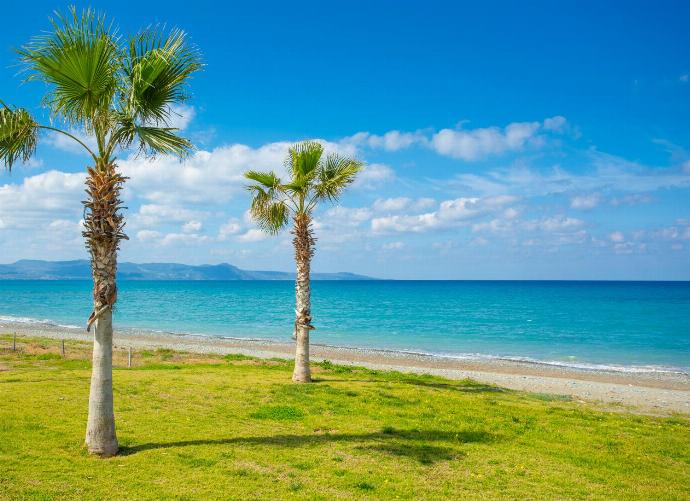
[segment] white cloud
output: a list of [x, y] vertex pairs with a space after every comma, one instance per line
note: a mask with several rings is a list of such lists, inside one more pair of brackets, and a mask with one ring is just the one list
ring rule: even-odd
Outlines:
[[627, 205], [632, 206], [651, 202], [651, 197], [647, 195], [641, 194], [631, 194], [611, 199], [610, 204], [613, 206], [622, 206]]
[[[51, 131], [46, 136], [46, 142], [50, 145], [60, 150], [71, 153], [88, 155], [88, 153], [82, 145], [81, 145], [72, 138], [62, 133]], [[97, 149], [97, 142], [95, 136], [86, 134], [85, 130], [75, 129], [69, 129], [67, 132], [78, 139], [93, 151]]]
[[237, 234], [242, 230], [242, 226], [237, 219], [233, 218], [228, 221], [228, 222], [224, 224], [220, 227], [219, 231], [218, 240], [226, 240], [228, 236]]
[[372, 217], [372, 211], [367, 208], [350, 208], [342, 206], [337, 206], [329, 209], [324, 213], [323, 217], [318, 218], [317, 226], [321, 228], [330, 227], [355, 227], [368, 220]]
[[210, 237], [204, 235], [185, 233], [169, 233], [164, 236], [160, 242], [163, 246], [172, 245], [184, 245], [197, 244], [206, 242], [210, 241]]
[[689, 80], [690, 79], [690, 75], [686, 73], [687, 74], [684, 74], [680, 75], [679, 80], [682, 83], [687, 83]]
[[382, 149], [388, 151], [396, 151], [408, 148], [413, 145], [418, 144], [427, 144], [428, 140], [425, 136], [422, 131], [410, 132], [403, 132], [396, 130], [391, 130], [382, 135], [378, 135], [365, 132], [360, 132], [344, 139], [340, 143], [355, 146], [365, 146], [374, 149]]
[[83, 225], [83, 220], [78, 221], [74, 221], [62, 219], [55, 219], [48, 225], [48, 229], [60, 232], [72, 232], [77, 231], [81, 232]]
[[210, 237], [196, 233], [178, 233], [176, 232], [166, 233], [154, 230], [139, 230], [136, 235], [138, 241], [145, 243], [152, 243], [161, 246], [197, 245], [213, 241]]
[[550, 118], [545, 119], [543, 123], [543, 129], [556, 132], [562, 132], [566, 128], [568, 124], [566, 119], [562, 116], [555, 116]]
[[613, 242], [618, 243], [623, 242], [625, 241], [625, 237], [623, 233], [620, 231], [615, 231], [611, 233], [610, 232], [609, 239]]
[[541, 126], [539, 122], [527, 122], [523, 123], [513, 123], [502, 129], [496, 127], [482, 128], [470, 130], [458, 130], [444, 129], [433, 135], [431, 142], [433, 148], [437, 153], [468, 161], [477, 160], [511, 151], [521, 150], [529, 141], [534, 139]]
[[548, 169], [539, 170], [520, 165], [516, 165], [508, 168], [491, 170], [482, 174], [458, 174], [451, 183], [484, 195], [492, 195], [510, 193], [518, 193], [522, 196], [528, 197], [564, 193], [610, 192], [615, 191], [625, 193], [644, 193], [664, 188], [676, 187], [680, 188], [690, 186], [690, 177], [676, 168], [651, 168], [614, 156], [591, 150], [586, 153], [585, 160], [590, 167], [586, 172], [580, 174], [567, 171], [557, 165]]
[[172, 205], [180, 203], [199, 203], [203, 202], [221, 204], [229, 200], [242, 189], [244, 183], [243, 172], [250, 168], [271, 169], [281, 165], [288, 146], [283, 143], [271, 143], [255, 150], [245, 145], [237, 145], [220, 147], [210, 151], [198, 151], [190, 158], [182, 162], [172, 157], [162, 156], [154, 159], [132, 156], [119, 162], [122, 173], [130, 178], [126, 186], [130, 198], [133, 196], [162, 205]]
[[253, 228], [242, 234], [236, 237], [236, 240], [240, 242], [249, 243], [256, 242], [264, 240], [270, 236], [267, 233], [259, 229]]
[[190, 221], [189, 221], [183, 225], [182, 230], [185, 233], [197, 233], [202, 229], [203, 225], [200, 221], [192, 220]]
[[555, 116], [540, 122], [520, 122], [512, 123], [503, 128], [493, 127], [470, 129], [443, 129], [437, 132], [420, 130], [409, 132], [394, 130], [378, 135], [367, 132], [360, 132], [342, 140], [340, 144], [357, 147], [364, 147], [389, 151], [397, 151], [417, 145], [430, 148], [442, 155], [469, 161], [478, 160], [510, 151], [518, 151], [528, 144], [539, 145], [544, 144], [544, 137], [539, 135], [539, 132], [556, 134], [565, 132], [568, 128], [567, 120], [561, 116]]
[[160, 239], [162, 235], [160, 232], [153, 230], [142, 230], [138, 231], [136, 235], [138, 240], [144, 242], [150, 241], [154, 241]]
[[601, 200], [601, 195], [598, 193], [592, 193], [590, 194], [579, 195], [571, 198], [570, 205], [571, 208], [585, 210], [594, 208], [598, 206]]
[[456, 199], [442, 201], [436, 211], [421, 214], [405, 215], [395, 215], [375, 218], [371, 220], [371, 228], [374, 233], [405, 232], [419, 233], [437, 229], [444, 229], [460, 225], [471, 219], [500, 210], [506, 205], [516, 200], [515, 197], [505, 196], [489, 197], [483, 199], [463, 197]]
[[523, 228], [530, 230], [538, 229], [549, 232], [559, 232], [572, 230], [580, 227], [584, 225], [584, 221], [576, 218], [573, 218], [562, 215], [555, 215], [557, 216], [546, 217], [541, 219], [525, 221], [523, 224]]
[[378, 212], [394, 212], [403, 210], [408, 207], [412, 200], [406, 197], [396, 197], [398, 198], [378, 199], [376, 200], [373, 205], [374, 210]]
[[396, 198], [378, 199], [373, 204], [373, 210], [377, 212], [398, 212], [404, 210], [421, 210], [429, 208], [435, 205], [436, 201], [432, 198], [420, 198], [416, 200], [406, 197], [394, 197]]
[[403, 242], [399, 241], [394, 241], [396, 242], [390, 242], [383, 245], [382, 244], [382, 249], [385, 250], [399, 250], [403, 249], [405, 245]]
[[[134, 196], [157, 204], [172, 205], [183, 203], [197, 203], [224, 204], [242, 191], [246, 183], [244, 172], [249, 169], [266, 170], [275, 170], [281, 177], [286, 175], [283, 162], [292, 142], [274, 142], [255, 148], [240, 144], [219, 147], [210, 151], [200, 150], [184, 161], [168, 156], [160, 156], [151, 160], [134, 154], [118, 162], [122, 173], [129, 178], [126, 188], [129, 199]], [[374, 169], [366, 169], [362, 177], [374, 180], [389, 179], [393, 172], [372, 166]], [[333, 152], [348, 154], [351, 149], [326, 141], [320, 141], [324, 146], [326, 153]]]
[[172, 106], [171, 110], [171, 119], [168, 126], [182, 131], [186, 129], [196, 116], [196, 111], [194, 107], [186, 104], [180, 104]]
[[169, 223], [186, 223], [192, 221], [198, 221], [208, 216], [205, 212], [186, 208], [175, 205], [157, 204], [142, 204], [137, 212], [128, 217], [130, 227], [137, 228], [151, 226], [156, 226]]
[[473, 238], [470, 243], [470, 245], [480, 247], [485, 246], [489, 244], [489, 242], [486, 238], [480, 236]]
[[516, 219], [519, 215], [519, 211], [512, 207], [508, 207], [503, 213], [503, 217], [508, 220]]
[[374, 163], [375, 164], [365, 165], [362, 171], [358, 175], [353, 186], [368, 189], [372, 189], [386, 182], [391, 181], [396, 177], [393, 169], [387, 165]]
[[53, 221], [58, 214], [65, 216], [79, 216], [83, 210], [82, 204], [85, 176], [81, 173], [68, 173], [52, 170], [41, 174], [24, 178], [21, 184], [7, 184], [0, 186], [0, 218], [6, 227], [25, 227], [30, 229], [38, 224]]

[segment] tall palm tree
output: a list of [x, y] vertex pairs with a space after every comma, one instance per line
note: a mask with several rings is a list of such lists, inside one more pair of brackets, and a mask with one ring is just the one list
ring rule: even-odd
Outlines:
[[90, 157], [86, 183], [87, 200], [83, 202], [85, 215], [83, 235], [90, 255], [93, 280], [93, 310], [87, 322], [87, 331], [94, 325], [93, 362], [86, 439], [88, 451], [101, 456], [110, 456], [117, 453], [112, 387], [112, 313], [117, 297], [116, 277], [117, 255], [120, 241], [126, 239], [120, 192], [126, 179], [117, 171], [115, 154], [135, 148], [145, 155], [170, 154], [183, 157], [193, 149], [192, 143], [176, 134], [177, 130], [170, 125], [174, 116], [173, 105], [185, 101], [188, 78], [201, 67], [198, 51], [187, 43], [185, 33], [179, 30], [166, 32], [154, 27], [129, 37], [121, 37], [103, 15], [89, 9], [78, 12], [73, 6], [65, 15], [56, 13], [50, 33], [35, 37], [17, 52], [28, 73], [27, 80], [43, 82], [48, 89], [43, 101], [50, 114], [50, 123], [40, 123], [24, 108], [12, 107], [0, 102], [0, 159], [10, 170], [15, 163], [28, 161], [34, 154], [41, 133], [50, 132], [64, 135], [79, 144]]
[[285, 163], [290, 177], [286, 184], [273, 172], [247, 171], [244, 176], [255, 183], [247, 187], [252, 194], [250, 213], [260, 228], [271, 234], [276, 234], [287, 225], [291, 218], [293, 223], [293, 241], [296, 264], [296, 315], [294, 332], [296, 340], [295, 366], [292, 379], [296, 382], [311, 382], [309, 360], [309, 331], [314, 329], [311, 316], [310, 285], [310, 266], [314, 251], [315, 239], [312, 226], [313, 213], [319, 202], [326, 201], [337, 202], [344, 189], [353, 182], [362, 165], [359, 161], [333, 154], [324, 157], [322, 145], [314, 141], [300, 142], [290, 149]]

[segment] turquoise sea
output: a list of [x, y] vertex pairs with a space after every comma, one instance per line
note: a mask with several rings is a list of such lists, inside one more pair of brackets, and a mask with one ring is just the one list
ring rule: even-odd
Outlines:
[[[343, 346], [396, 350], [461, 357], [496, 357], [535, 360], [550, 363], [587, 367], [604, 365], [622, 370], [679, 370], [690, 372], [690, 282], [428, 281], [321, 281], [313, 283], [314, 343]], [[294, 311], [294, 284], [286, 281], [167, 282], [121, 281], [115, 320], [117, 329], [123, 329], [290, 341]], [[48, 322], [61, 325], [82, 326], [90, 311], [90, 281], [0, 281], [0, 330], [11, 322]]]

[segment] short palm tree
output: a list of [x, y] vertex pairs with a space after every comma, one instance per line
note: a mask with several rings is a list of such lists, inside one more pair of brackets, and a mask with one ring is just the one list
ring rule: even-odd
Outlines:
[[[86, 443], [90, 453], [109, 457], [117, 453], [112, 387], [112, 313], [117, 297], [116, 277], [117, 255], [120, 241], [126, 239], [120, 192], [126, 179], [117, 171], [115, 154], [136, 147], [145, 155], [166, 154], [185, 156], [192, 150], [192, 143], [176, 134], [177, 130], [170, 126], [174, 113], [172, 106], [185, 100], [188, 77], [201, 67], [198, 52], [186, 42], [185, 33], [176, 29], [165, 33], [156, 28], [150, 28], [128, 38], [120, 37], [104, 16], [89, 9], [78, 12], [73, 6], [65, 15], [57, 14], [48, 33], [34, 38], [18, 52], [31, 80], [40, 81], [48, 86], [44, 102], [50, 113], [50, 124], [39, 123], [26, 109], [11, 107], [0, 102], [0, 160], [10, 169], [18, 162], [26, 162], [33, 156], [41, 133], [47, 131], [67, 136], [79, 144], [90, 157], [91, 164], [87, 169], [85, 212], [83, 235], [90, 253], [93, 279], [93, 310], [87, 322], [87, 330], [94, 326], [93, 366], [90, 391]], [[86, 141], [80, 131], [84, 131], [92, 138]]]
[[309, 331], [314, 329], [311, 316], [310, 285], [310, 268], [315, 242], [312, 225], [313, 213], [319, 202], [326, 201], [337, 202], [344, 189], [353, 182], [362, 165], [359, 161], [333, 154], [325, 156], [322, 145], [311, 140], [291, 147], [285, 164], [291, 179], [285, 183], [273, 172], [247, 171], [244, 176], [255, 183], [247, 187], [252, 194], [250, 213], [260, 228], [271, 234], [276, 234], [286, 226], [291, 218], [293, 223], [293, 240], [296, 264], [296, 313], [295, 326], [296, 350], [293, 382], [311, 382], [309, 360]]

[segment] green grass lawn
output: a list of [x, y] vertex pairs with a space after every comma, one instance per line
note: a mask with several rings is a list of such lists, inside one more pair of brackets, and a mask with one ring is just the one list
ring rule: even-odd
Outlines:
[[119, 457], [103, 460], [88, 456], [83, 446], [90, 372], [89, 345], [68, 341], [66, 359], [59, 356], [59, 341], [19, 338], [19, 352], [10, 351], [10, 336], [0, 336], [0, 499], [188, 499], [383, 498], [387, 499], [496, 498], [690, 499], [690, 419], [686, 416], [660, 418], [606, 411], [564, 398], [510, 391], [473, 382], [342, 367], [324, 363], [315, 369], [316, 383], [309, 385], [292, 384], [290, 363], [279, 360], [262, 361], [240, 356], [219, 357], [178, 353], [164, 350], [136, 352], [134, 368], [126, 369], [126, 353], [118, 351], [114, 378], [117, 430], [122, 449]]

